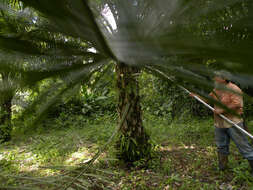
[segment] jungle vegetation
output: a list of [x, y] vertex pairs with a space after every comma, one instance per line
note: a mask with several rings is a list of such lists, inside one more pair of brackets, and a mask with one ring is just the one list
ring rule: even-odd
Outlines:
[[[222, 1], [218, 0], [185, 0], [157, 1], [133, 0], [129, 1], [109, 0], [13, 0], [0, 0], [0, 9], [0, 138], [4, 154], [0, 154], [0, 166], [3, 165], [2, 177], [12, 179], [3, 184], [7, 186], [17, 185], [21, 188], [89, 189], [112, 188], [111, 183], [120, 179], [106, 180], [96, 171], [103, 169], [101, 165], [93, 166], [106, 151], [116, 162], [105, 161], [106, 165], [123, 163], [128, 167], [142, 167], [161, 169], [163, 164], [170, 169], [160, 172], [168, 177], [166, 183], [161, 182], [161, 189], [185, 188], [182, 178], [172, 170], [173, 160], [159, 163], [157, 156], [164, 157], [156, 151], [163, 150], [163, 144], [177, 147], [181, 143], [190, 148], [192, 143], [202, 150], [213, 141], [210, 134], [211, 127], [199, 127], [203, 124], [211, 126], [212, 112], [190, 97], [176, 85], [180, 85], [206, 98], [213, 104], [219, 103], [207, 96], [214, 87], [212, 79], [216, 71], [223, 70], [227, 78], [242, 88], [244, 93], [244, 111], [245, 119], [250, 127], [253, 110], [252, 102], [253, 90], [253, 70], [251, 66], [252, 55], [253, 13], [253, 3], [249, 0]], [[37, 174], [37, 178], [27, 177], [26, 174], [14, 177], [19, 173], [7, 156], [8, 148], [22, 143], [29, 144], [29, 137], [32, 144], [30, 149], [37, 151], [36, 156], [41, 155], [39, 162], [54, 174], [41, 179], [44, 174]], [[91, 147], [93, 157], [76, 165], [63, 166], [66, 156], [79, 148], [84, 152], [84, 147]], [[237, 168], [235, 176], [228, 176], [227, 181], [235, 180], [226, 187], [247, 187], [251, 185], [247, 175]], [[213, 184], [207, 180], [206, 189], [221, 187], [223, 179], [216, 179], [218, 184]], [[145, 189], [146, 183], [140, 185], [136, 180], [137, 187], [125, 187], [131, 189]], [[197, 139], [207, 135], [206, 141], [196, 144]], [[9, 156], [15, 160], [18, 155], [10, 150]], [[201, 183], [189, 180], [189, 186], [195, 183], [197, 189]], [[214, 157], [214, 150], [210, 148], [210, 159]], [[58, 163], [50, 160], [59, 158]], [[197, 166], [189, 169], [195, 172]], [[94, 146], [83, 142], [90, 141]], [[181, 127], [173, 129], [177, 124]], [[51, 164], [59, 166], [45, 166]], [[201, 172], [195, 175], [196, 179]], [[153, 184], [154, 189], [159, 187]], [[98, 149], [96, 155], [94, 149]], [[12, 173], [10, 178], [8, 172]]]

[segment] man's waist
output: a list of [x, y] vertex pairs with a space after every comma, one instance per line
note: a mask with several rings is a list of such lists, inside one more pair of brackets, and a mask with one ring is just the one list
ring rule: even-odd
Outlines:
[[[233, 127], [232, 126], [232, 124], [224, 120], [224, 119], [217, 115], [218, 116], [214, 117], [214, 122], [216, 127], [225, 128]], [[241, 122], [243, 122], [243, 118], [241, 117], [236, 116], [231, 114], [224, 114], [224, 116], [233, 122], [237, 124]]]

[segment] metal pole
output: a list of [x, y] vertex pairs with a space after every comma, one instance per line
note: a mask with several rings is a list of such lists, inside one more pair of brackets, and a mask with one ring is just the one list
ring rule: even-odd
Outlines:
[[[253, 139], [253, 135], [252, 135], [238, 125], [226, 117], [222, 114], [219, 114], [219, 116], [229, 123], [234, 126], [242, 132], [252, 139]], [[211, 110], [214, 111], [214, 108], [212, 107], [197, 96], [193, 95], [194, 98], [203, 104]], [[174, 82], [173, 79], [172, 79], [165, 74], [158, 70], [151, 68], [153, 67], [148, 67], [149, 69], [154, 70], [166, 78], [172, 81], [173, 82]], [[189, 94], [191, 94], [191, 92], [182, 86], [180, 85], [176, 85], [178, 86], [183, 90], [187, 92]]]

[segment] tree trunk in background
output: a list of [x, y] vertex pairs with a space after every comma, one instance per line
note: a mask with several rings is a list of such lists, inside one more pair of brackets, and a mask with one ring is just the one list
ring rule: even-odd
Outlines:
[[[0, 143], [8, 141], [11, 139], [11, 129], [12, 131], [11, 121], [12, 109], [11, 111], [12, 102], [11, 104], [14, 95], [12, 89], [7, 89], [1, 96], [1, 105], [0, 120]], [[8, 84], [8, 74], [4, 73], [1, 74], [3, 84]]]
[[124, 114], [124, 111], [127, 105], [130, 104], [130, 108], [126, 116], [126, 118], [120, 130], [120, 136], [118, 141], [116, 144], [119, 159], [123, 160], [126, 162], [133, 162], [149, 156], [151, 147], [149, 143], [149, 137], [144, 129], [142, 121], [142, 115], [140, 103], [139, 88], [137, 77], [139, 69], [132, 67], [127, 66], [122, 63], [116, 66], [117, 80], [117, 87], [119, 92], [118, 109], [119, 116], [119, 120], [121, 120]]

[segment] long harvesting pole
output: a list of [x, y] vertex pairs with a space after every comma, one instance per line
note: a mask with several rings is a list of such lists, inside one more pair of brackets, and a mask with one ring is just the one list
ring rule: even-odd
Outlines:
[[[232, 125], [252, 139], [253, 139], [253, 135], [252, 135], [242, 128], [237, 124], [232, 121], [222, 114], [219, 114], [219, 116]], [[211, 110], [214, 111], [214, 108], [212, 107], [208, 104], [202, 100], [202, 99], [195, 95], [193, 95], [194, 98], [203, 104]], [[153, 67], [148, 67], [149, 69], [154, 70], [158, 73], [160, 74], [171, 81], [173, 82], [175, 81], [168, 76], [162, 72], [156, 69], [151, 68]], [[187, 89], [182, 86], [177, 84], [178, 87], [185, 91], [189, 94], [191, 94], [191, 92]]]

